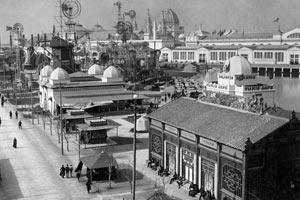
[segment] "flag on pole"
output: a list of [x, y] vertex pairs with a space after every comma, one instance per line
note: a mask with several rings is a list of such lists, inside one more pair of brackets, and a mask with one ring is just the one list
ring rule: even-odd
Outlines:
[[12, 31], [14, 29], [12, 27], [8, 26], [6, 26], [6, 31]]
[[273, 22], [278, 22], [279, 20], [278, 16], [276, 19], [275, 18]]

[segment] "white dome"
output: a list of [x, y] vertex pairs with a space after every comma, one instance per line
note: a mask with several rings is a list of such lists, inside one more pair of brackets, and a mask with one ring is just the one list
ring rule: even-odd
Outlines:
[[57, 68], [51, 73], [50, 78], [52, 80], [58, 81], [61, 80], [65, 80], [69, 79], [69, 74], [63, 69], [59, 67]]
[[52, 66], [48, 65], [47, 65], [43, 67], [40, 72], [40, 76], [45, 77], [49, 77], [53, 71], [54, 69]]
[[121, 74], [119, 70], [113, 66], [108, 67], [105, 71], [104, 70], [103, 77], [110, 78], [120, 78], [121, 76]]
[[88, 74], [91, 75], [103, 75], [104, 71], [104, 66], [100, 66], [97, 64], [93, 64], [88, 70]]
[[226, 72], [230, 74], [231, 75], [240, 75], [242, 74], [247, 75], [251, 75], [252, 73], [252, 71], [250, 63], [249, 64], [248, 60], [241, 56], [234, 56], [225, 62], [225, 63], [223, 67], [223, 72]]
[[178, 37], [180, 39], [184, 39], [185, 38], [185, 34], [181, 33]]

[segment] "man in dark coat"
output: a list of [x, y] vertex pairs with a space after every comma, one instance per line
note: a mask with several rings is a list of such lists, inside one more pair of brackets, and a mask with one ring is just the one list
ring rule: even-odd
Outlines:
[[17, 120], [18, 118], [18, 111], [15, 111], [15, 116]]
[[13, 147], [16, 148], [17, 148], [17, 140], [14, 136], [13, 143]]
[[82, 161], [80, 161], [76, 169], [75, 168], [75, 172], [80, 172], [81, 173], [83, 165]]
[[90, 193], [91, 188], [91, 184], [89, 180], [88, 182], [87, 180], [86, 185], [88, 193]]
[[60, 169], [60, 175], [63, 179], [65, 175], [65, 168], [63, 164], [62, 167]]
[[22, 129], [22, 122], [23, 121], [19, 120], [18, 125], [19, 129]]

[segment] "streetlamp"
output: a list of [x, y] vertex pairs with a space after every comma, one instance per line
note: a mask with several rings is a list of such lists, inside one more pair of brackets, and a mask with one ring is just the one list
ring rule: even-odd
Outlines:
[[65, 82], [69, 80], [69, 76], [67, 72], [63, 69], [61, 67], [57, 67], [51, 74], [50, 77], [50, 81], [51, 79], [52, 83], [57, 82], [59, 82], [59, 88], [60, 106], [60, 121], [61, 145], [62, 155], [64, 155], [63, 144], [63, 134], [62, 111], [63, 111], [62, 106], [62, 98], [61, 87], [62, 81]]
[[132, 177], [133, 183], [132, 192], [133, 196], [133, 200], [135, 200], [135, 194], [136, 178], [136, 116], [137, 118], [136, 113], [136, 108], [137, 94], [133, 94], [134, 104], [134, 127], [133, 144], [133, 173]]
[[[134, 103], [134, 127], [133, 144], [133, 166], [132, 181], [133, 185], [132, 188], [132, 199], [135, 200], [136, 175], [136, 108], [137, 94], [134, 93], [133, 95]], [[130, 58], [131, 62], [132, 68], [134, 68], [134, 75], [135, 77], [136, 67], [136, 63], [135, 65], [136, 59], [136, 51], [134, 50], [130, 50], [129, 53]], [[133, 91], [136, 91], [137, 87], [136, 82], [134, 85]]]

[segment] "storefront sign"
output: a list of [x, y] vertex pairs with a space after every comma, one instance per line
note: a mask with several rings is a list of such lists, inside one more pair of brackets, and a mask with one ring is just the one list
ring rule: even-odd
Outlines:
[[211, 140], [200, 137], [200, 143], [206, 146], [217, 150], [217, 143]]
[[158, 126], [156, 127], [162, 128], [162, 123], [156, 120], [151, 119], [153, 120], [151, 120], [151, 125]]
[[181, 130], [181, 137], [183, 137], [190, 140], [195, 141], [196, 140], [196, 136], [192, 133], [186, 132], [188, 131]]
[[178, 129], [175, 127], [171, 126], [167, 124], [165, 124], [165, 130], [166, 130], [172, 133], [177, 135], [178, 133]]
[[231, 156], [235, 158], [243, 159], [243, 153], [240, 151], [224, 145], [222, 145], [222, 152]]

